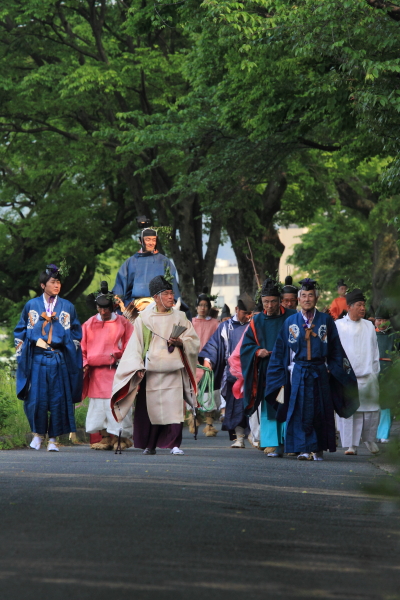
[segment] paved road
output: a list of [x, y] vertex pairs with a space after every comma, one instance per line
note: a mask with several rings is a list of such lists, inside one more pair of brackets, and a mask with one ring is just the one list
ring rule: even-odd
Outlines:
[[164, 449], [155, 456], [142, 456], [140, 451], [132, 449], [116, 457], [114, 453], [93, 451], [87, 446], [62, 448], [58, 454], [25, 450], [0, 452], [0, 549], [0, 595], [2, 600], [59, 600], [73, 597], [79, 600], [107, 600], [118, 597], [139, 600], [243, 600], [290, 599], [400, 600], [400, 511], [390, 500], [364, 495], [363, 484], [385, 480], [388, 475], [370, 463], [366, 450], [357, 457], [345, 457], [342, 449], [321, 463], [302, 463], [290, 458], [272, 459], [253, 449], [231, 450], [225, 432], [213, 438], [195, 440], [186, 432], [184, 442], [185, 456], [172, 456]]

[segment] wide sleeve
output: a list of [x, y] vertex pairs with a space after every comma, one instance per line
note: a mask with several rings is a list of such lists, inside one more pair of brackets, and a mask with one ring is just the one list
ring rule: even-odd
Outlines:
[[82, 335], [81, 346], [83, 363], [83, 367], [85, 367], [87, 363], [87, 334], [88, 322], [85, 322], [82, 326]]
[[180, 292], [177, 280], [177, 271], [175, 265], [168, 259], [171, 275], [173, 276], [172, 287], [173, 285], [174, 298], [177, 299], [181, 296], [181, 292]]
[[128, 258], [122, 265], [119, 270], [117, 274], [115, 284], [113, 288], [113, 294], [120, 296], [123, 300], [126, 295], [128, 287], [129, 263], [130, 259]]
[[131, 337], [134, 330], [133, 326], [129, 320], [125, 319], [124, 322], [124, 333], [121, 339], [122, 349], [122, 354], [123, 354], [126, 348], [130, 338]]
[[25, 341], [27, 333], [28, 315], [28, 308], [26, 304], [22, 312], [18, 323], [14, 330], [14, 342], [16, 355], [18, 361], [22, 353], [23, 345]]
[[130, 338], [117, 368], [114, 378], [111, 401], [110, 406], [114, 417], [117, 422], [121, 422], [128, 413], [135, 399], [141, 379], [136, 375], [137, 371], [144, 370], [143, 347], [144, 347], [143, 334], [143, 323], [139, 315], [132, 334]]
[[82, 338], [82, 328], [76, 312], [75, 308], [72, 304], [70, 310], [70, 327], [71, 337], [74, 342], [76, 342], [74, 341], [80, 342]]
[[329, 310], [329, 311], [331, 315], [334, 319], [335, 320], [338, 318], [339, 314], [339, 309], [337, 305], [336, 299], [334, 299], [331, 304]]
[[380, 358], [379, 349], [376, 332], [374, 327], [372, 325], [371, 330], [371, 334], [372, 356], [372, 369], [374, 374], [378, 376], [380, 372]]
[[288, 327], [285, 322], [277, 337], [274, 348], [269, 361], [266, 378], [265, 398], [270, 404], [276, 408], [276, 399], [282, 386], [287, 384], [288, 377], [289, 355], [289, 349], [286, 341], [288, 338]]
[[348, 418], [354, 414], [360, 405], [359, 400], [357, 380], [352, 367], [340, 340], [339, 334], [335, 323], [331, 317], [327, 315], [327, 341], [328, 345], [327, 364], [328, 370], [330, 374], [330, 386], [333, 405], [335, 410], [340, 417]]
[[223, 374], [226, 364], [226, 349], [224, 340], [222, 336], [223, 330], [226, 325], [226, 322], [220, 324], [218, 328], [211, 337], [199, 353], [199, 363], [204, 364], [204, 359], [210, 360], [214, 375], [215, 389], [219, 389], [221, 384]]
[[254, 332], [250, 325], [245, 332], [242, 345], [240, 351], [240, 356], [241, 368], [244, 380], [244, 397], [250, 407], [255, 399], [254, 397], [254, 393], [257, 389], [257, 375], [258, 363], [259, 359], [257, 358], [258, 352], [261, 348], [258, 343], [255, 337]]

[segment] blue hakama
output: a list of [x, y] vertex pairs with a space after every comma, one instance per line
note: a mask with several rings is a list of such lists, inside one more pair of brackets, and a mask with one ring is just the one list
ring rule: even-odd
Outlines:
[[[346, 418], [354, 414], [359, 405], [357, 381], [348, 359], [342, 347], [335, 324], [331, 316], [316, 310], [312, 325], [313, 333], [310, 338], [311, 356], [307, 355], [306, 324], [300, 312], [286, 319], [279, 334], [268, 366], [266, 384], [266, 399], [277, 411], [277, 421], [286, 422], [285, 452], [290, 453], [317, 452], [325, 450], [336, 452], [334, 410], [341, 416]], [[276, 399], [282, 386], [284, 386], [284, 404], [277, 404]], [[291, 378], [289, 367], [293, 362]]]
[[[15, 343], [17, 350], [17, 397], [24, 401], [24, 409], [32, 432], [42, 435], [48, 434], [53, 437], [76, 431], [73, 404], [81, 401], [82, 387], [82, 355], [79, 343], [81, 338], [81, 329], [74, 306], [68, 301], [58, 297], [53, 312], [51, 323], [45, 321], [45, 307], [42, 296], [28, 301], [22, 312], [20, 320], [14, 331]], [[52, 325], [51, 342], [52, 350], [45, 350], [35, 345], [39, 337], [48, 343], [51, 324]]]

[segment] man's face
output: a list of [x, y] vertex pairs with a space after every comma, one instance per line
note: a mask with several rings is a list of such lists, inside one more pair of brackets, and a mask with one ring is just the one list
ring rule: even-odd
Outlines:
[[299, 303], [301, 307], [304, 311], [309, 311], [314, 309], [316, 305], [317, 301], [315, 290], [301, 290], [299, 298]]
[[204, 318], [208, 316], [209, 310], [209, 306], [207, 301], [205, 300], [201, 300], [197, 307], [197, 313], [199, 317]]
[[365, 305], [365, 301], [358, 301], [348, 307], [348, 313], [350, 318], [355, 321], [359, 321], [361, 319], [365, 317], [366, 312]]
[[143, 238], [143, 242], [145, 247], [145, 251], [150, 252], [154, 251], [157, 241], [157, 237], [155, 236], [147, 236]]
[[292, 293], [283, 293], [281, 303], [284, 308], [295, 309], [296, 309], [298, 303], [298, 299], [296, 294]]
[[97, 306], [97, 310], [101, 317], [102, 322], [103, 321], [107, 321], [111, 319], [112, 313], [111, 309], [107, 307], [108, 308]]
[[249, 322], [252, 313], [244, 310], [242, 310], [237, 307], [236, 306], [235, 313], [236, 311], [236, 315], [240, 323], [245, 323]]
[[267, 316], [271, 316], [278, 315], [279, 313], [279, 298], [275, 296], [262, 296], [262, 300], [263, 308], [266, 313]]
[[338, 293], [339, 297], [344, 297], [346, 293], [347, 289], [347, 286], [339, 286], [338, 289]]
[[375, 326], [376, 328], [381, 330], [385, 330], [390, 327], [390, 320], [386, 319], [377, 318], [376, 320], [375, 318]]
[[174, 295], [173, 291], [167, 290], [166, 290], [155, 296], [154, 295], [154, 300], [156, 303], [158, 309], [162, 311], [162, 308], [166, 309], [170, 309], [173, 307], [174, 303]]
[[57, 279], [56, 279], [52, 277], [45, 283], [47, 284], [41, 284], [41, 286], [44, 292], [50, 296], [55, 296], [59, 294], [61, 289], [61, 282]]

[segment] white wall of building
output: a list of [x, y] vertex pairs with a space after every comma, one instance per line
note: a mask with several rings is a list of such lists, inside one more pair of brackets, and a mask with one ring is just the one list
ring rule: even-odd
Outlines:
[[[232, 314], [236, 305], [239, 294], [239, 270], [234, 258], [233, 250], [225, 245], [223, 253], [217, 253], [221, 256], [229, 256], [232, 258], [217, 258], [214, 270], [214, 279], [211, 290], [212, 295], [219, 294], [215, 304], [221, 309], [225, 303], [228, 305]], [[278, 233], [281, 240], [286, 247], [281, 257], [279, 267], [279, 277], [281, 282], [284, 282], [286, 276], [294, 271], [293, 266], [286, 264], [287, 258], [293, 253], [293, 246], [301, 241], [300, 236], [307, 231], [307, 228], [299, 228], [295, 224], [286, 228], [280, 228]], [[253, 254], [256, 254], [256, 249], [253, 249]]]

